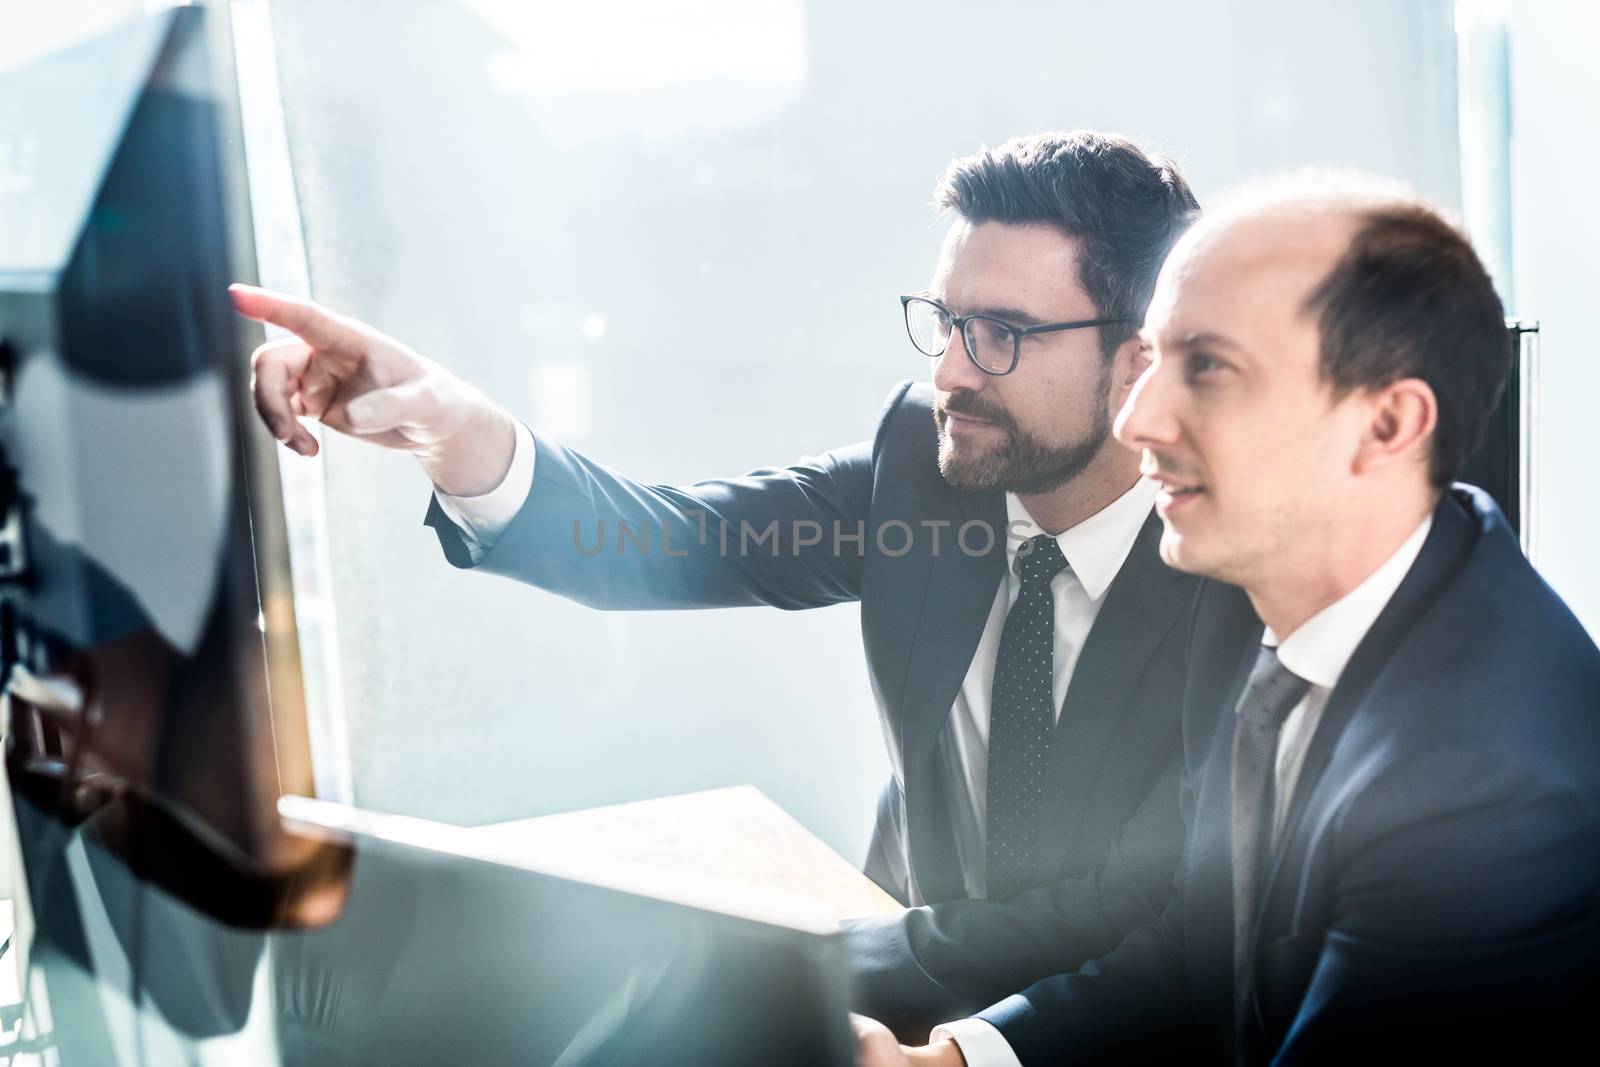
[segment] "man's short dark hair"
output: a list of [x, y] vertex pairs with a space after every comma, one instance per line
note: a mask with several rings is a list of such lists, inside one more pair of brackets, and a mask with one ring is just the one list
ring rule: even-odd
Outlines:
[[1128, 138], [1088, 131], [1028, 135], [953, 161], [936, 186], [936, 205], [972, 223], [1051, 224], [1080, 242], [1079, 283], [1095, 305], [1095, 316], [1132, 318], [1133, 322], [1102, 327], [1102, 351], [1108, 356], [1136, 332], [1148, 306], [1161, 265], [1176, 240], [1199, 213], [1197, 200], [1171, 160], [1144, 150]]
[[1319, 370], [1338, 398], [1358, 389], [1378, 389], [1404, 378], [1420, 378], [1434, 391], [1438, 410], [1428, 474], [1434, 486], [1442, 489], [1457, 477], [1480, 440], [1506, 384], [1511, 367], [1511, 348], [1502, 305], [1490, 276], [1463, 232], [1421, 199], [1403, 198], [1356, 208], [1357, 229], [1344, 256], [1307, 299], [1305, 311], [1318, 316], [1320, 332]]

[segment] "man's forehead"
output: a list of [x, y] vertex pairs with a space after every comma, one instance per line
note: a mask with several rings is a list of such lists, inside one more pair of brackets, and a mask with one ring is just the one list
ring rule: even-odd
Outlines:
[[972, 307], [1002, 304], [1020, 306], [1039, 304], [1041, 312], [1051, 310], [1054, 305], [1083, 298], [1078, 271], [1078, 241], [1057, 227], [1046, 224], [974, 223], [958, 218], [947, 233], [934, 275], [934, 288], [953, 300]]
[[1217, 319], [1231, 320], [1237, 330], [1256, 322], [1279, 322], [1299, 317], [1310, 293], [1329, 275], [1348, 247], [1353, 224], [1347, 213], [1276, 210], [1234, 216], [1199, 227], [1178, 244], [1161, 275], [1147, 324], [1166, 341], [1174, 341], [1182, 334], [1214, 328]]

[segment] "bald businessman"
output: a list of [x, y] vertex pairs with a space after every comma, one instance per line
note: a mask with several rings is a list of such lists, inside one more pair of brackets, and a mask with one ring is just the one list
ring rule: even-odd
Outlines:
[[1600, 950], [1600, 652], [1558, 596], [1538, 578], [1488, 495], [1452, 481], [1480, 436], [1506, 381], [1511, 359], [1499, 298], [1467, 240], [1433, 208], [1408, 193], [1370, 182], [1301, 180], [1256, 193], [1195, 227], [1166, 263], [1145, 325], [1150, 364], [1117, 420], [1117, 437], [1143, 454], [1145, 474], [1161, 484], [1162, 558], [1208, 579], [1197, 604], [1185, 705], [1186, 807], [1192, 827], [1175, 894], [1161, 917], [1079, 972], [1048, 979], [942, 1031], [928, 1047], [903, 1049], [871, 1021], [858, 1021], [863, 1064], [1237, 1063], [1544, 1062], [1589, 1033]]

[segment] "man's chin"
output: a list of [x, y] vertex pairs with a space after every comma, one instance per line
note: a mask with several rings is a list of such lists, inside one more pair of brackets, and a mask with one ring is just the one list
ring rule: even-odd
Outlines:
[[1232, 581], [1225, 560], [1213, 554], [1208, 557], [1201, 539], [1197, 538], [1192, 531], [1187, 533], [1178, 531], [1170, 521], [1163, 520], [1164, 526], [1158, 549], [1162, 561], [1171, 568], [1194, 575], [1226, 581]]
[[947, 485], [959, 491], [985, 491], [997, 488], [998, 482], [993, 476], [985, 477], [983, 472], [973, 472], [958, 468], [953, 468], [941, 465], [940, 472]]
[[1003, 472], [997, 458], [991, 454], [975, 454], [971, 448], [958, 448], [947, 438], [943, 438], [939, 452], [938, 464], [941, 475], [952, 488], [965, 491], [989, 490], [997, 487]]
[[1158, 548], [1160, 557], [1167, 566], [1188, 573], [1199, 573], [1186, 564], [1186, 554], [1182, 536], [1176, 533], [1170, 525], [1165, 524]]

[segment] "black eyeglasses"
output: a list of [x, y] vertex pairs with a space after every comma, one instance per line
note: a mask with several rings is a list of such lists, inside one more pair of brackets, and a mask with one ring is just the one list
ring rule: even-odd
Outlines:
[[924, 295], [906, 294], [900, 296], [908, 334], [914, 346], [925, 355], [935, 358], [943, 355], [956, 331], [961, 332], [968, 357], [983, 373], [998, 376], [1011, 373], [1019, 361], [1021, 340], [1028, 335], [1137, 321], [1130, 317], [1108, 317], [1026, 326], [1019, 326], [994, 317], [982, 315], [958, 316], [940, 302]]

